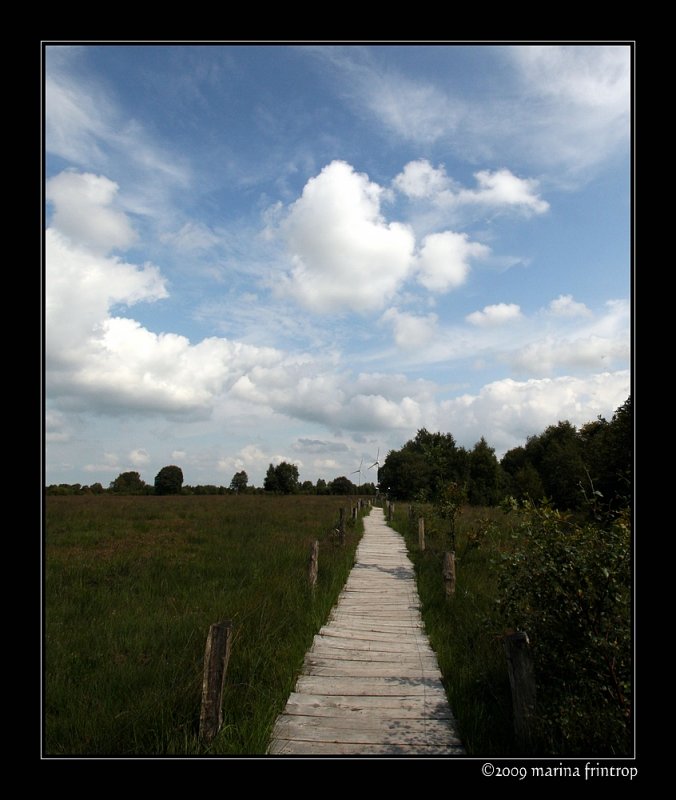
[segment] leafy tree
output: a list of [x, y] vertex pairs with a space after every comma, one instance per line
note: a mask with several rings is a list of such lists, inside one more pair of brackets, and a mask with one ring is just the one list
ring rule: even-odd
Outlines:
[[105, 491], [101, 483], [100, 482], [96, 482], [92, 484], [91, 483], [90, 489], [93, 494], [100, 494], [104, 492]]
[[146, 490], [147, 485], [141, 478], [139, 473], [135, 471], [128, 471], [120, 474], [110, 485], [110, 491], [114, 493], [123, 494], [144, 494]]
[[276, 469], [273, 464], [270, 464], [267, 471], [264, 481], [264, 487], [265, 491], [271, 492], [275, 492], [279, 491], [279, 486], [278, 482]]
[[309, 480], [305, 480], [302, 484], [300, 488], [301, 493], [308, 495], [316, 494], [315, 485]]
[[248, 482], [248, 476], [246, 472], [242, 470], [234, 474], [230, 484], [230, 489], [238, 493], [246, 490]]
[[389, 453], [378, 475], [381, 491], [394, 499], [408, 500], [418, 495], [422, 492], [428, 495], [432, 477], [432, 467], [423, 453], [405, 445], [401, 450]]
[[357, 488], [355, 484], [350, 479], [345, 476], [341, 476], [336, 478], [328, 484], [329, 493], [333, 495], [349, 495], [355, 493]]
[[498, 494], [500, 471], [500, 466], [495, 454], [494, 449], [489, 447], [485, 439], [481, 437], [480, 441], [476, 443], [469, 455], [469, 478], [468, 497], [469, 503], [473, 505], [490, 506], [496, 504], [499, 499]]
[[281, 462], [276, 469], [278, 486], [278, 490], [284, 494], [288, 494], [297, 493], [299, 486], [299, 472], [296, 465], [285, 462]]
[[463, 448], [458, 448], [452, 434], [431, 433], [423, 428], [418, 431], [415, 438], [406, 443], [399, 451], [390, 451], [378, 475], [381, 490], [396, 499], [412, 500], [424, 497], [435, 501], [450, 481], [464, 485], [467, 481], [469, 465], [468, 454]]
[[327, 484], [325, 480], [321, 478], [317, 480], [316, 487], [316, 495], [323, 495], [328, 493]]
[[183, 483], [183, 474], [180, 467], [174, 465], [170, 465], [162, 468], [155, 477], [154, 485], [156, 494], [161, 495], [180, 494]]
[[299, 488], [299, 473], [296, 465], [286, 462], [282, 462], [275, 467], [270, 463], [264, 482], [264, 490], [271, 492], [276, 492], [284, 494], [290, 494], [298, 492]]
[[617, 409], [610, 423], [601, 417], [581, 428], [579, 435], [584, 463], [587, 474], [587, 482], [584, 488], [587, 494], [595, 493], [601, 505], [609, 509], [629, 505], [632, 483], [633, 434], [633, 421], [632, 400], [631, 395], [621, 407]]

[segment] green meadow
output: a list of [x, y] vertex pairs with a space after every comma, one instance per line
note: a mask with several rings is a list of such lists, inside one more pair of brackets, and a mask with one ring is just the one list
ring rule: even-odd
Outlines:
[[[274, 720], [285, 704], [313, 636], [326, 619], [350, 571], [363, 524], [348, 522], [345, 546], [339, 545], [334, 532], [342, 506], [349, 520], [350, 498], [331, 496], [86, 496], [45, 498], [44, 751], [46, 755], [149, 755], [264, 754]], [[211, 623], [232, 619], [234, 634], [224, 700], [224, 727], [208, 748], [199, 743], [198, 734], [205, 641]], [[319, 575], [316, 590], [308, 588], [307, 571], [310, 545], [319, 539]]]

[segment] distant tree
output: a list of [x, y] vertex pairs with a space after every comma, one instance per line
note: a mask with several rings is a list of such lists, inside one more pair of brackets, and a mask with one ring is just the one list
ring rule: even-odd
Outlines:
[[154, 485], [156, 494], [161, 495], [180, 494], [183, 483], [183, 474], [180, 467], [174, 465], [170, 465], [162, 468], [155, 477]]
[[301, 484], [300, 489], [301, 493], [308, 495], [316, 494], [315, 486], [310, 480], [306, 480]]
[[544, 499], [545, 495], [545, 491], [538, 472], [527, 460], [522, 467], [518, 469], [511, 482], [510, 492], [515, 498], [523, 500], [529, 500], [536, 502]]
[[585, 468], [582, 458], [582, 449], [576, 428], [568, 421], [561, 421], [555, 426], [549, 426], [540, 436], [529, 438], [526, 445], [526, 452], [530, 461], [539, 473], [546, 496], [551, 499], [559, 509], [572, 509], [579, 508], [584, 500], [582, 489], [586, 480]]
[[147, 485], [141, 478], [139, 473], [135, 471], [128, 471], [120, 474], [110, 485], [110, 491], [114, 493], [123, 494], [144, 494], [146, 490]]
[[91, 483], [90, 489], [93, 494], [100, 494], [104, 492], [105, 491], [103, 487], [100, 482], [96, 482], [92, 484]]
[[274, 492], [284, 494], [290, 494], [299, 492], [299, 473], [296, 465], [283, 461], [278, 466], [269, 465], [264, 482], [264, 489], [269, 492]]
[[230, 484], [230, 489], [238, 493], [243, 492], [246, 490], [248, 482], [248, 476], [246, 472], [242, 470], [236, 473], [233, 477]]
[[285, 462], [281, 462], [276, 468], [275, 472], [277, 477], [278, 491], [284, 494], [288, 494], [297, 493], [299, 488], [299, 472], [296, 465]]
[[621, 407], [617, 409], [609, 423], [602, 416], [582, 427], [579, 433], [582, 450], [582, 456], [587, 474], [584, 489], [589, 498], [594, 492], [600, 503], [609, 509], [627, 506], [630, 501], [632, 482], [633, 436], [633, 423], [632, 400], [631, 395]]
[[321, 478], [317, 480], [316, 487], [316, 495], [323, 495], [328, 493], [327, 484], [325, 480]]
[[329, 493], [333, 495], [349, 495], [354, 493], [357, 488], [355, 484], [345, 476], [339, 476], [328, 484]]
[[264, 487], [265, 491], [271, 492], [275, 492], [279, 491], [279, 486], [278, 482], [276, 469], [273, 464], [270, 464], [267, 471], [264, 481]]
[[489, 447], [483, 435], [469, 454], [469, 473], [468, 496], [469, 503], [473, 505], [490, 506], [496, 504], [500, 498], [498, 496], [500, 466], [495, 454], [494, 449]]

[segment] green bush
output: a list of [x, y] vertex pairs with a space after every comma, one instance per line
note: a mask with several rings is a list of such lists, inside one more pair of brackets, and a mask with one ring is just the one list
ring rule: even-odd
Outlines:
[[579, 524], [546, 504], [537, 507], [527, 502], [519, 511], [522, 519], [514, 534], [515, 547], [502, 555], [497, 604], [500, 619], [507, 628], [526, 631], [531, 643], [537, 686], [536, 726], [539, 750], [552, 755], [576, 755], [615, 756], [631, 754], [632, 702], [631, 592], [631, 531], [628, 511], [618, 516], [605, 527], [597, 523]]

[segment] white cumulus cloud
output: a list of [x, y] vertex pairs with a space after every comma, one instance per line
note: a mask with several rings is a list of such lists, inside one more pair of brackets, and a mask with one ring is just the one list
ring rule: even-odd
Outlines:
[[126, 249], [135, 241], [136, 235], [126, 214], [113, 206], [119, 189], [118, 185], [104, 176], [67, 170], [48, 180], [46, 184], [46, 198], [53, 203], [55, 208], [51, 225], [75, 243], [99, 251], [107, 252], [113, 249]]
[[590, 309], [583, 303], [575, 301], [572, 295], [563, 295], [563, 294], [550, 302], [549, 307], [550, 313], [556, 316], [567, 317], [588, 317], [592, 315]]
[[408, 226], [397, 222], [387, 222], [381, 213], [380, 204], [384, 189], [344, 162], [333, 161], [306, 183], [301, 196], [291, 207], [282, 228], [292, 260], [293, 267], [286, 287], [301, 304], [314, 311], [340, 313], [347, 310], [365, 311], [381, 308], [394, 293], [410, 271], [414, 249], [414, 235]]
[[440, 415], [448, 430], [461, 432], [459, 438], [466, 447], [483, 435], [500, 457], [509, 449], [524, 444], [528, 436], [541, 433], [548, 426], [566, 419], [578, 427], [593, 420], [600, 414], [609, 418], [630, 394], [630, 377], [628, 369], [615, 372], [605, 372], [583, 377], [568, 376], [520, 381], [505, 379], [486, 384], [476, 395], [466, 394], [440, 404]]
[[443, 165], [435, 168], [425, 158], [407, 163], [402, 172], [395, 177], [393, 184], [397, 189], [413, 200], [425, 200], [447, 210], [473, 206], [498, 210], [514, 209], [526, 214], [541, 214], [549, 210], [549, 204], [538, 195], [538, 181], [530, 178], [521, 178], [513, 174], [509, 169], [483, 170], [473, 173], [477, 184], [475, 188], [464, 188], [450, 179]]
[[133, 449], [129, 454], [128, 459], [133, 465], [139, 467], [148, 464], [150, 461], [150, 457], [147, 451], [141, 448]]
[[444, 292], [462, 285], [466, 280], [470, 270], [470, 261], [487, 257], [490, 253], [490, 248], [483, 244], [470, 241], [467, 234], [448, 231], [431, 234], [424, 238], [417, 260], [418, 280], [427, 290]]
[[467, 321], [476, 326], [498, 326], [522, 318], [522, 314], [519, 305], [511, 303], [501, 303], [497, 304], [485, 306], [483, 310], [474, 312], [466, 316]]
[[433, 339], [436, 333], [438, 318], [434, 313], [424, 316], [419, 316], [400, 311], [395, 308], [390, 308], [380, 317], [384, 321], [392, 324], [396, 345], [403, 349], [416, 349], [422, 347]]
[[402, 172], [397, 175], [393, 181], [394, 187], [409, 197], [417, 199], [434, 197], [448, 188], [450, 181], [443, 166], [434, 168], [427, 159], [419, 159], [406, 164]]

